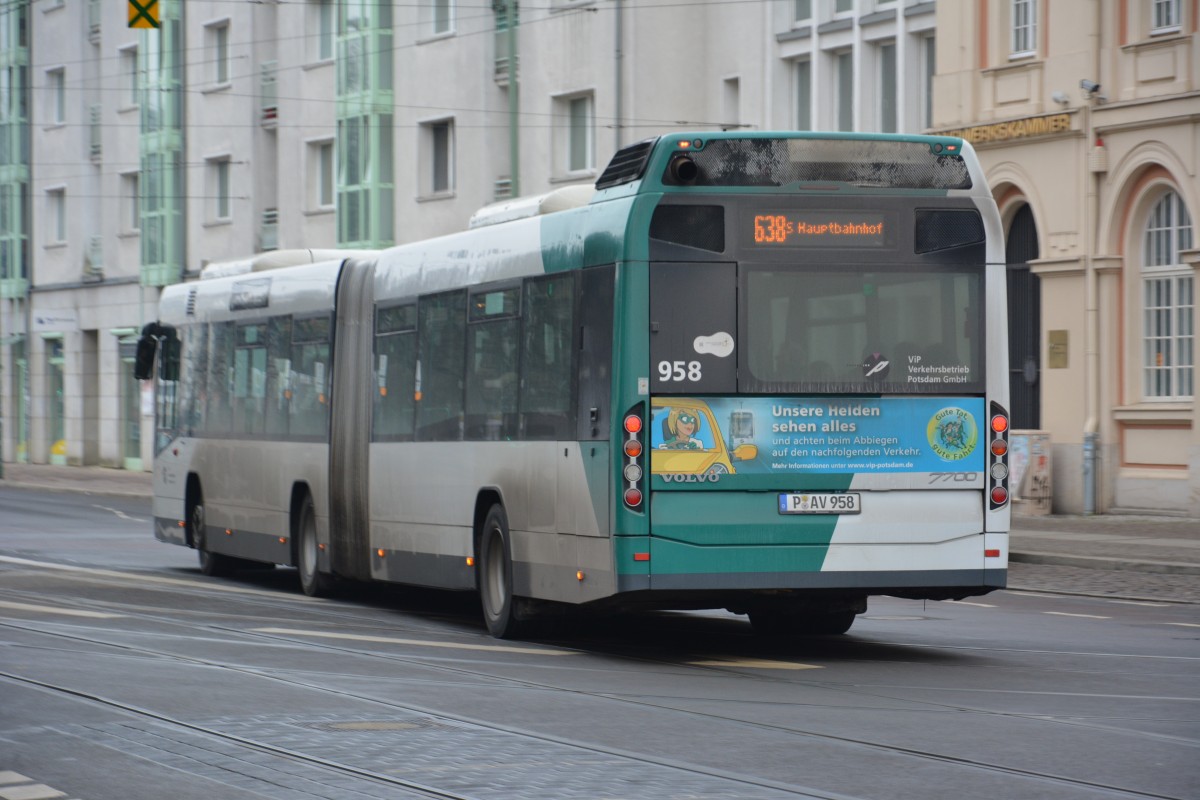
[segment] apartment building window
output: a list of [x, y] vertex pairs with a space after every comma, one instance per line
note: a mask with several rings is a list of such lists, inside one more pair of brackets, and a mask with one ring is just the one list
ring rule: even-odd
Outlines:
[[1011, 57], [1015, 58], [1034, 55], [1036, 51], [1036, 30], [1037, 0], [1012, 0]]
[[310, 60], [327, 61], [334, 59], [334, 41], [336, 21], [335, 12], [335, 0], [309, 0], [309, 42]]
[[140, 102], [140, 84], [138, 62], [138, 47], [135, 45], [122, 48], [119, 52], [121, 83], [121, 107], [130, 107], [137, 106]]
[[1172, 190], [1160, 197], [1151, 209], [1144, 228], [1142, 277], [1143, 315], [1143, 390], [1145, 397], [1160, 400], [1183, 400], [1194, 396], [1195, 335], [1195, 299], [1194, 272], [1181, 260], [1180, 251], [1192, 248], [1193, 234], [1191, 218], [1181, 196]]
[[932, 108], [933, 104], [933, 79], [936, 73], [936, 37], [930, 36], [921, 39], [921, 68], [922, 72], [921, 93], [922, 125], [925, 129], [933, 126]]
[[834, 5], [834, 12], [835, 16], [852, 13], [854, 9], [854, 0], [835, 0]]
[[208, 158], [208, 194], [210, 211], [209, 213], [210, 221], [217, 222], [228, 222], [231, 218], [230, 177], [230, 160], [228, 156]]
[[808, 59], [796, 61], [794, 68], [795, 82], [796, 89], [795, 94], [796, 103], [795, 122], [796, 130], [809, 131], [813, 129], [812, 122], [812, 62]]
[[896, 43], [890, 40], [877, 46], [878, 76], [878, 111], [880, 132], [891, 133], [896, 132], [898, 123], [897, 92], [897, 66]]
[[140, 227], [140, 220], [139, 173], [135, 172], [121, 174], [121, 196], [120, 200], [121, 206], [121, 230], [125, 233], [133, 233], [138, 231]]
[[593, 100], [591, 93], [554, 98], [554, 113], [556, 164], [554, 170], [560, 174], [578, 173], [594, 169]]
[[334, 181], [334, 167], [335, 163], [334, 142], [329, 140], [308, 142], [308, 181], [310, 204], [313, 209], [326, 210], [333, 208], [335, 192]]
[[229, 48], [229, 20], [224, 20], [207, 26], [207, 39], [208, 59], [211, 66], [211, 77], [213, 83], [219, 85], [229, 83], [230, 79]]
[[65, 243], [67, 238], [66, 207], [66, 188], [56, 187], [46, 190], [47, 225], [46, 238], [47, 244], [54, 245]]
[[794, 18], [796, 22], [807, 22], [811, 20], [812, 16], [812, 0], [794, 0]]
[[735, 130], [741, 127], [741, 116], [740, 79], [735, 77], [724, 79], [722, 89], [722, 117], [721, 124], [723, 130]]
[[46, 71], [46, 85], [47, 115], [48, 121], [54, 124], [65, 124], [65, 71], [62, 67]]
[[1153, 0], [1151, 10], [1151, 35], [1180, 31], [1181, 26], [1180, 11], [1180, 5], [1179, 0]]
[[449, 33], [453, 30], [454, 14], [454, 5], [453, 0], [426, 0], [429, 19], [429, 30], [434, 35]]
[[841, 131], [854, 131], [854, 90], [853, 55], [851, 51], [845, 51], [834, 55], [837, 86], [835, 99], [836, 105], [836, 130]]
[[421, 188], [422, 194], [428, 196], [452, 192], [454, 188], [454, 120], [439, 120], [421, 124], [421, 140], [420, 145], [422, 162], [426, 165]]

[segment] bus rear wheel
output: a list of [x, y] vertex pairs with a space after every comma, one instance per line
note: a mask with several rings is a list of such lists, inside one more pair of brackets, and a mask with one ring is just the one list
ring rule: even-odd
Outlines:
[[199, 564], [201, 573], [208, 576], [221, 577], [231, 575], [236, 563], [236, 559], [212, 552], [207, 548], [207, 527], [205, 517], [205, 511], [202, 497], [197, 496], [193, 501], [188, 514], [188, 523], [193, 544], [198, 553]]
[[298, 544], [297, 563], [301, 587], [307, 596], [320, 597], [332, 594], [334, 587], [334, 579], [327, 573], [321, 572], [319, 568], [319, 547], [316, 524], [315, 511], [311, 496], [306, 496], [300, 508], [297, 523]]
[[513, 595], [513, 577], [511, 539], [506, 512], [501, 505], [495, 504], [489, 510], [485, 518], [479, 541], [479, 575], [478, 582], [484, 618], [489, 632], [494, 638], [521, 638], [529, 635], [533, 628], [526, 601]]

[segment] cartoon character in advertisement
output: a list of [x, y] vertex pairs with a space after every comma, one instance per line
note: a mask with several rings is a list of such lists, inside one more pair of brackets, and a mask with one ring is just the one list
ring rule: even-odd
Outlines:
[[696, 399], [653, 399], [653, 414], [651, 427], [652, 473], [666, 475], [704, 474], [713, 476], [734, 473], [733, 460], [754, 460], [759, 449], [753, 444], [743, 443], [731, 448], [726, 444], [720, 427], [708, 403]]

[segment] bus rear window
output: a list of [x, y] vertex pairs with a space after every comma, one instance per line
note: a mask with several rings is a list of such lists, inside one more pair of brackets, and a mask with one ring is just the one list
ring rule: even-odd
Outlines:
[[742, 265], [739, 392], [759, 392], [905, 394], [910, 393], [978, 393], [983, 391], [983, 299], [982, 268], [967, 267], [935, 270], [899, 267], [885, 271], [850, 268], [832, 269]]

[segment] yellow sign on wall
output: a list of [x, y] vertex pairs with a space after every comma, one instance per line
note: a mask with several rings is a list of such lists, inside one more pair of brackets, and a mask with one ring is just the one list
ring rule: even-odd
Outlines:
[[128, 28], [156, 29], [160, 27], [159, 17], [158, 0], [129, 0]]

